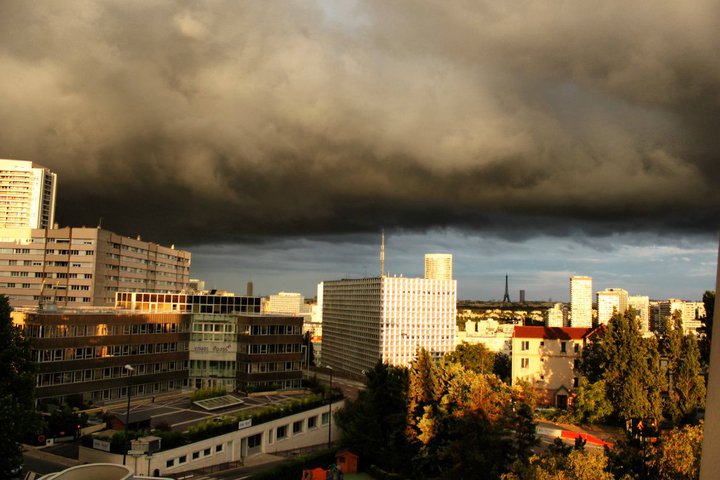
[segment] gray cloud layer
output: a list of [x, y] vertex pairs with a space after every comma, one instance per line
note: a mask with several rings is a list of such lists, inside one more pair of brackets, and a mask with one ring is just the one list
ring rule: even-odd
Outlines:
[[712, 232], [720, 222], [720, 120], [719, 5], [716, 1], [600, 2], [385, 1], [346, 3], [208, 1], [34, 2], [4, 0], [0, 5], [0, 157], [31, 159], [60, 173], [59, 216], [60, 223], [94, 225], [101, 216], [106, 227], [160, 241], [184, 244], [237, 241], [255, 235], [347, 233], [376, 231], [382, 226], [416, 229], [447, 226], [494, 231], [510, 236], [583, 231], [593, 234], [632, 230]]

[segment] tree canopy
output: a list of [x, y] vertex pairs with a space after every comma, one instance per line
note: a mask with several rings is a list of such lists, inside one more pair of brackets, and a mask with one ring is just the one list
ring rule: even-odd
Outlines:
[[32, 361], [29, 339], [24, 336], [22, 329], [13, 325], [11, 319], [11, 309], [6, 296], [0, 294], [0, 426], [0, 478], [10, 478], [12, 472], [22, 464], [22, 451], [19, 441], [38, 430], [40, 420], [34, 410], [35, 365]]

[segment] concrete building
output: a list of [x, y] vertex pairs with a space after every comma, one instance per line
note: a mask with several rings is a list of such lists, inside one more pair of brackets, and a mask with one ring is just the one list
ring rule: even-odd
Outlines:
[[407, 366], [414, 359], [419, 348], [423, 348], [437, 357], [454, 350], [456, 334], [456, 281], [382, 276], [370, 278], [337, 280], [324, 282], [323, 297], [323, 364], [351, 373], [361, 375], [364, 370], [369, 370], [380, 360], [394, 365]]
[[425, 254], [425, 272], [424, 279], [447, 280], [453, 280], [452, 263], [452, 254], [433, 253]]
[[674, 312], [680, 312], [683, 324], [683, 330], [685, 334], [697, 334], [697, 330], [701, 325], [700, 318], [705, 316], [704, 302], [698, 302], [686, 301], [678, 299], [668, 299], [670, 300], [651, 302], [651, 314], [653, 321], [653, 328], [657, 329], [663, 319], [671, 319]]
[[546, 326], [554, 328], [563, 327], [565, 326], [566, 310], [562, 303], [557, 303], [547, 310], [546, 317]]
[[188, 354], [190, 314], [181, 312], [133, 312], [107, 308], [65, 309], [41, 310], [37, 308], [20, 308], [12, 312], [14, 324], [23, 326], [32, 344], [32, 354], [39, 367], [36, 376], [36, 398], [40, 404], [50, 400], [62, 403], [105, 402], [127, 397], [128, 371], [123, 367], [129, 363], [135, 369], [131, 389], [134, 398], [182, 389], [188, 385]]
[[119, 291], [158, 292], [180, 292], [188, 287], [191, 259], [189, 252], [159, 245], [123, 236], [97, 228], [78, 228], [67, 227], [54, 229], [0, 229], [0, 293], [7, 295], [13, 307], [49, 304], [65, 307], [114, 306], [115, 293]]
[[597, 300], [598, 324], [608, 325], [607, 324], [615, 313], [624, 314], [628, 307], [628, 293], [626, 290], [618, 288], [609, 288], [605, 290], [597, 292]]
[[470, 344], [482, 344], [489, 350], [495, 352], [503, 353], [511, 356], [512, 340], [515, 325], [508, 323], [499, 323], [497, 320], [489, 319], [487, 320], [467, 320], [465, 323], [465, 330], [457, 333], [457, 346], [464, 342]]
[[572, 276], [570, 281], [571, 316], [570, 321], [571, 327], [580, 328], [588, 328], [592, 326], [592, 303], [593, 299], [592, 278], [587, 276]]
[[279, 292], [278, 294], [270, 295], [263, 310], [266, 313], [274, 313], [297, 314], [305, 313], [306, 308], [304, 308], [304, 298], [301, 293], [289, 292]]
[[229, 390], [249, 390], [273, 386], [280, 388], [297, 388], [301, 386], [303, 357], [302, 348], [302, 317], [284, 314], [260, 314], [261, 299], [257, 297], [219, 295], [179, 295], [136, 293], [119, 293], [117, 307], [137, 311], [177, 311], [190, 313], [190, 335], [188, 351], [189, 369], [189, 386], [194, 388], [215, 387], [224, 387]]
[[20, 160], [0, 159], [0, 228], [51, 228], [54, 223], [54, 218], [57, 176], [47, 168], [28, 161]]
[[650, 302], [648, 296], [637, 295], [637, 296], [628, 296], [628, 308], [635, 311], [640, 325], [640, 331], [644, 334], [650, 332]]
[[578, 369], [583, 350], [590, 335], [596, 330], [589, 328], [559, 328], [524, 326], [515, 326], [512, 341], [512, 380], [514, 385], [518, 380], [524, 380], [534, 386], [540, 395], [541, 403], [565, 408], [579, 384], [580, 376]]

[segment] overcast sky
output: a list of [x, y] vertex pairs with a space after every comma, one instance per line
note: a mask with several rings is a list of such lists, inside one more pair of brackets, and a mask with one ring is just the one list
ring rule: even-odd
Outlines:
[[193, 273], [218, 287], [242, 291], [251, 277], [261, 293], [295, 289], [311, 296], [317, 280], [376, 273], [379, 230], [388, 231], [388, 270], [409, 275], [421, 274], [423, 252], [453, 252], [461, 298], [502, 298], [505, 272], [511, 275], [511, 290], [526, 288], [529, 298], [567, 300], [567, 278], [573, 273], [594, 275], [596, 287], [619, 286], [656, 297], [698, 298], [714, 284], [720, 210], [720, 61], [720, 4], [715, 0], [637, 2], [455, 1], [237, 1], [177, 2], [165, 1], [1, 1], [0, 10], [0, 157], [26, 159], [48, 166], [59, 174], [57, 221], [63, 225], [97, 225], [125, 234], [192, 250]]

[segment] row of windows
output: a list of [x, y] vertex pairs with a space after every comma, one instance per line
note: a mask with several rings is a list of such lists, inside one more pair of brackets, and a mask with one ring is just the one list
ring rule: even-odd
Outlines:
[[302, 327], [301, 325], [253, 325], [251, 328], [251, 335], [300, 335]]
[[250, 345], [244, 344], [238, 347], [241, 349], [240, 353], [257, 354], [267, 354], [290, 353], [299, 353], [301, 350], [301, 344], [254, 344]]
[[257, 363], [250, 363], [246, 364], [246, 373], [263, 373], [284, 372], [301, 371], [301, 362], [259, 362]]
[[[127, 377], [127, 371], [122, 367], [107, 367], [101, 368], [37, 374], [36, 377], [36, 387], [42, 387], [56, 385], [87, 382], [116, 378]], [[134, 376], [176, 371], [187, 370], [187, 361], [183, 362], [159, 362], [155, 363], [134, 365], [135, 371]]]
[[[192, 452], [191, 457], [192, 460], [197, 460], [204, 457], [211, 456], [213, 451], [216, 454], [224, 452], [224, 444], [218, 444], [213, 447], [209, 447], [204, 449]], [[176, 466], [184, 465], [188, 462], [188, 458], [187, 454], [180, 456], [176, 458], [170, 459], [166, 461], [166, 468], [172, 468]], [[250, 440], [251, 436], [248, 440], [248, 447]], [[259, 434], [255, 436], [261, 436]]]
[[158, 334], [177, 333], [185, 331], [182, 324], [176, 323], [136, 323], [134, 324], [112, 325], [105, 324], [85, 325], [78, 325], [74, 324], [66, 325], [36, 325], [30, 324], [26, 326], [26, 330], [31, 338], [57, 338], [91, 336], [124, 335], [151, 334]]
[[176, 343], [172, 342], [164, 342], [166, 343], [148, 344], [122, 345], [114, 345], [98, 347], [85, 347], [53, 349], [38, 349], [33, 352], [37, 362], [50, 362], [122, 356], [141, 355], [160, 353], [169, 353], [177, 351], [187, 351], [187, 344], [183, 342]]

